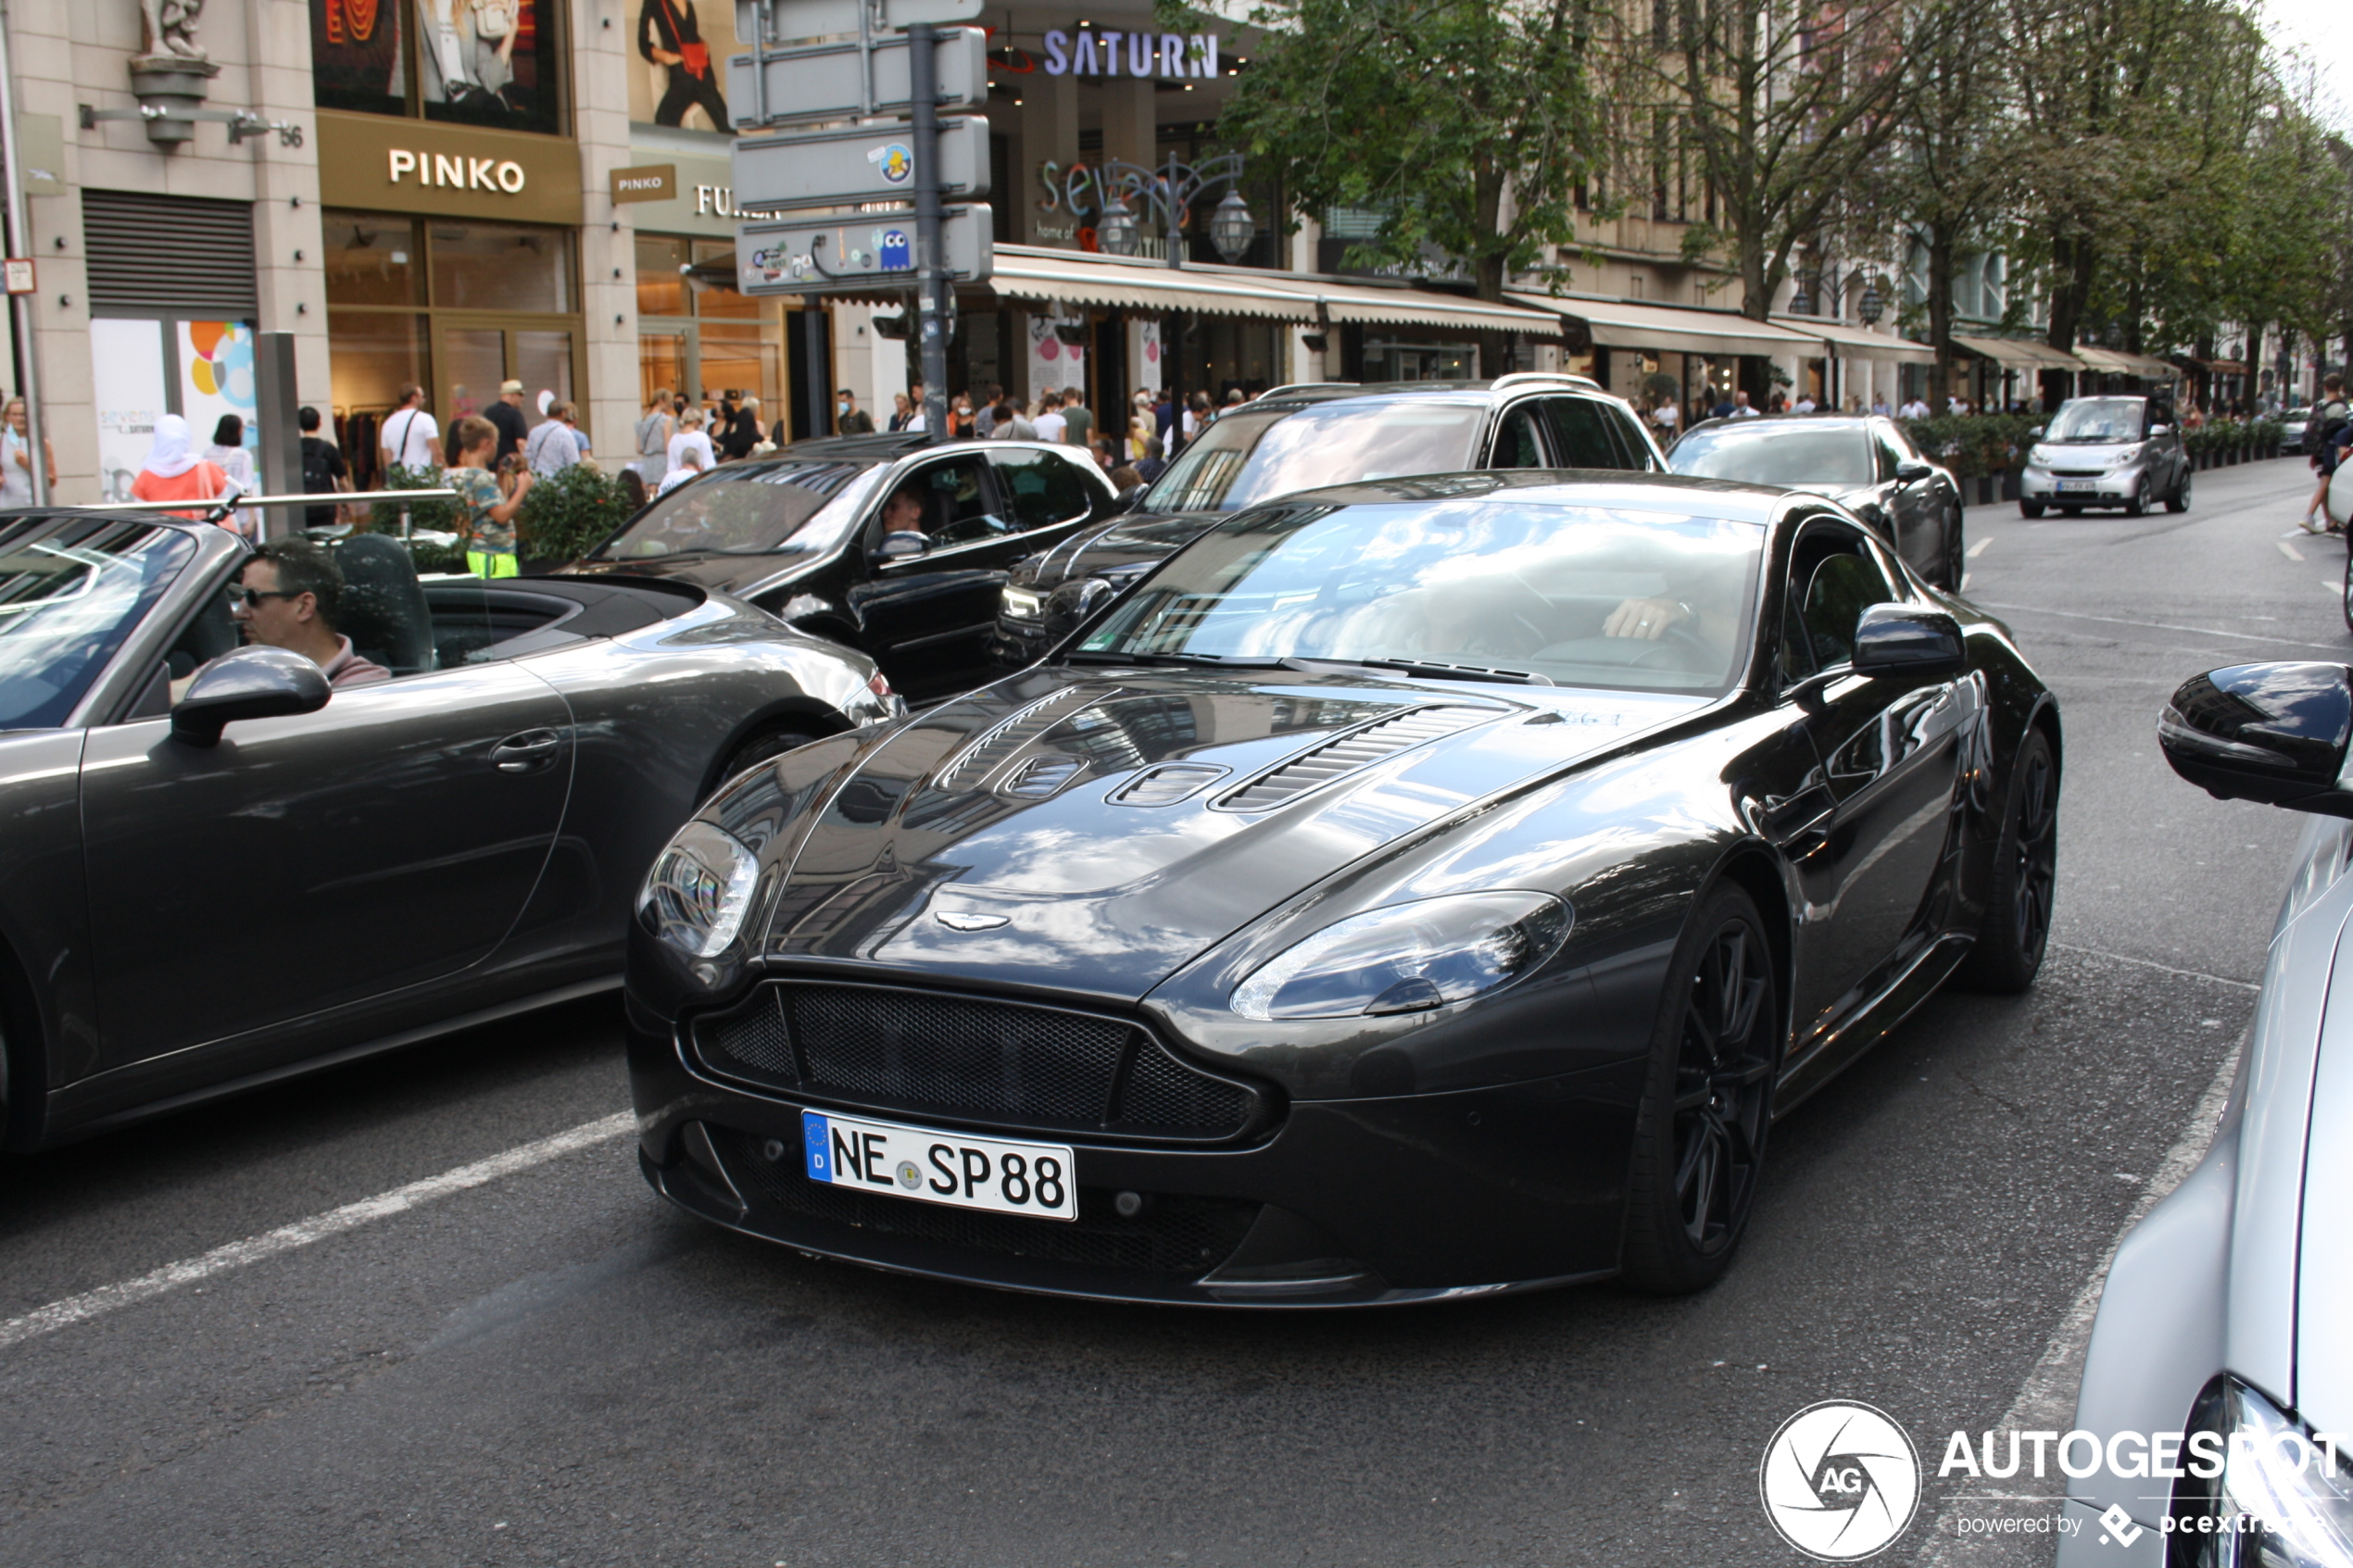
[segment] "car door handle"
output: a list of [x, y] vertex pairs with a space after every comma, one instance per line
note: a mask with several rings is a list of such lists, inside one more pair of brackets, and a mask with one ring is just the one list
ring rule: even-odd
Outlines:
[[501, 772], [524, 773], [539, 771], [551, 763], [562, 749], [564, 743], [562, 734], [554, 729], [540, 729], [522, 733], [509, 737], [492, 747], [488, 757]]

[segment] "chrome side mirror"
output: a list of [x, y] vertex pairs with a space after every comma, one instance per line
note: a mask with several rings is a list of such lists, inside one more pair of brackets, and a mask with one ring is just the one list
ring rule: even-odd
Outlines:
[[886, 533], [875, 552], [875, 559], [884, 563], [914, 558], [926, 554], [932, 546], [928, 535], [918, 531], [898, 530]]
[[1901, 603], [1885, 603], [1868, 607], [1858, 618], [1851, 661], [1852, 671], [1859, 676], [1933, 679], [1964, 673], [1968, 666], [1965, 642], [1957, 620], [1949, 612]]
[[296, 715], [318, 710], [328, 702], [333, 689], [321, 668], [307, 657], [273, 646], [248, 646], [222, 656], [200, 670], [169, 716], [173, 739], [204, 749], [217, 745], [227, 724], [240, 721]]
[[2353, 672], [2338, 663], [2281, 662], [2228, 667], [2197, 676], [2181, 686], [2158, 720], [2158, 745], [2174, 771], [2221, 799], [2242, 798], [2319, 814], [2353, 818], [2353, 793], [2341, 781], [2353, 728]]

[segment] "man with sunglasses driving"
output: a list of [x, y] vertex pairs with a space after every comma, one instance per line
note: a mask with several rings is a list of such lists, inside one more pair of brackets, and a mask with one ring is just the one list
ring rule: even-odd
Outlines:
[[228, 590], [233, 614], [246, 644], [281, 647], [312, 659], [337, 690], [390, 680], [390, 671], [356, 653], [349, 638], [333, 630], [344, 584], [340, 570], [326, 548], [302, 539], [282, 539], [262, 545], [244, 567], [238, 582]]

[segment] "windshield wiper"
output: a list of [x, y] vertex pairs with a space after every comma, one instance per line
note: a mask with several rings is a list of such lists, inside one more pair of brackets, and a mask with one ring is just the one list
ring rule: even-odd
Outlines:
[[1314, 673], [1316, 665], [1344, 665], [1368, 669], [1390, 670], [1416, 676], [1438, 679], [1487, 680], [1551, 687], [1556, 684], [1545, 675], [1532, 671], [1439, 661], [1399, 658], [1379, 658], [1360, 659], [1300, 658], [1282, 661], [1289, 666]]
[[1184, 667], [1262, 669], [1283, 668], [1291, 661], [1277, 659], [1192, 653], [1142, 652], [1119, 652], [1109, 650], [1075, 649], [1061, 655], [1063, 662], [1091, 664], [1151, 664]]

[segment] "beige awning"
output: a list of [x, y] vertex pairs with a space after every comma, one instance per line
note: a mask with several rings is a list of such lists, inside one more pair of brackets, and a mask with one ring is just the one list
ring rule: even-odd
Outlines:
[[1705, 355], [1718, 358], [1746, 355], [1767, 356], [1819, 354], [1819, 341], [1772, 324], [1758, 322], [1735, 313], [1573, 295], [1552, 296], [1520, 293], [1505, 295], [1510, 304], [1553, 312], [1586, 328], [1594, 343], [1612, 347]]
[[2080, 371], [2086, 368], [2083, 362], [2073, 356], [2032, 340], [1969, 336], [1956, 333], [1952, 340], [1954, 344], [1972, 353], [2013, 369], [2036, 371], [2046, 370]]
[[2171, 380], [2181, 375], [2178, 368], [2166, 361], [2146, 356], [2110, 350], [2092, 345], [2079, 345], [2074, 351], [2075, 357], [2089, 370], [2105, 373], [2123, 374], [2150, 379]]
[[1434, 326], [1466, 332], [1498, 330], [1537, 336], [1559, 335], [1558, 313], [1484, 301], [1429, 290], [1264, 270], [1192, 265], [1174, 269], [1160, 261], [1013, 245], [997, 245], [989, 285], [1000, 297], [1148, 311], [1178, 311], [1246, 316], [1301, 323], [1319, 321]]
[[1817, 321], [1805, 317], [1782, 316], [1774, 318], [1775, 323], [1826, 344], [1840, 358], [1869, 358], [1903, 364], [1933, 364], [1935, 354], [1931, 345], [1853, 325], [1830, 321]]

